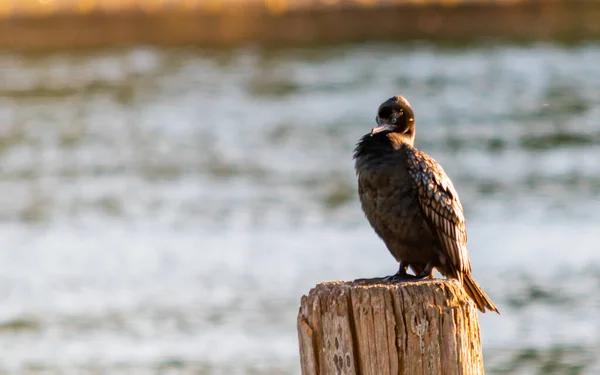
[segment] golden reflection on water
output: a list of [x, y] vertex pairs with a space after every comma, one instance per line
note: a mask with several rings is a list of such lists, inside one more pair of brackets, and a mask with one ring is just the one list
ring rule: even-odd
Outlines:
[[[216, 11], [253, 6], [263, 7], [272, 13], [277, 14], [293, 9], [308, 8], [318, 6], [365, 6], [370, 7], [393, 4], [414, 4], [423, 5], [440, 4], [446, 6], [454, 6], [459, 4], [472, 2], [474, 0], [430, 0], [426, 1], [418, 0], [346, 0], [342, 1], [322, 0], [301, 0], [297, 1], [285, 0], [0, 0], [0, 16], [6, 17], [22, 15], [38, 16], [59, 13], [78, 13], [85, 14], [95, 11], [109, 12], [113, 13], [136, 11], [140, 10], [151, 13], [166, 10], [182, 10], [201, 9]], [[503, 0], [507, 4], [515, 1]]]

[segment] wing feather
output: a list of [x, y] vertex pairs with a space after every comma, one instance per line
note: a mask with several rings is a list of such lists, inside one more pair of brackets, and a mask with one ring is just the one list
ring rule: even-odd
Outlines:
[[466, 227], [463, 209], [457, 193], [450, 179], [440, 165], [432, 158], [417, 149], [411, 149], [409, 153], [408, 161], [409, 167], [409, 172], [416, 183], [421, 209], [431, 230], [437, 237], [443, 253], [448, 259], [453, 268], [459, 274], [472, 272], [466, 244], [467, 240]]

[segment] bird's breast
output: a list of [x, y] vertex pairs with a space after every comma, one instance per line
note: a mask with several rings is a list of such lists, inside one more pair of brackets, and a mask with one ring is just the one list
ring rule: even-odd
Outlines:
[[418, 202], [418, 197], [414, 188], [414, 184], [410, 182], [408, 174], [397, 170], [390, 171], [385, 168], [373, 169], [375, 170], [362, 171], [359, 173], [358, 184], [359, 193], [361, 204], [365, 213], [369, 220], [374, 219], [374, 221], [389, 225], [396, 224], [401, 224], [415, 217], [419, 209]]
[[358, 171], [358, 188], [361, 205], [366, 217], [371, 225], [397, 259], [405, 259], [413, 257], [429, 256], [434, 242], [433, 237], [421, 213], [416, 185], [409, 175], [408, 170], [395, 163], [388, 165], [384, 163], [376, 167], [367, 168]]

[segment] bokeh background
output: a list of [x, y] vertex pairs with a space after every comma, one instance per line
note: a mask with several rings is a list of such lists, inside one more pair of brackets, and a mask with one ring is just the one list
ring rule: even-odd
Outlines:
[[[0, 374], [300, 374], [295, 320], [301, 296], [320, 281], [389, 275], [397, 270], [395, 262], [365, 221], [357, 201], [352, 152], [356, 140], [373, 126], [377, 105], [394, 94], [404, 94], [412, 103], [417, 116], [417, 146], [436, 157], [453, 179], [466, 210], [471, 256], [475, 277], [498, 305], [503, 315], [480, 315], [486, 369], [489, 374], [600, 374], [600, 45], [592, 31], [574, 34], [547, 26], [504, 38], [498, 29], [490, 36], [475, 26], [449, 42], [443, 26], [453, 27], [452, 14], [479, 6], [455, 4], [452, 10], [429, 4], [355, 7], [349, 2], [328, 3], [327, 13], [343, 20], [346, 11], [365, 12], [382, 9], [407, 25], [404, 8], [433, 15], [441, 29], [425, 27], [409, 38], [399, 30], [377, 31], [384, 37], [341, 35], [324, 43], [310, 25], [315, 19], [280, 2], [256, 2], [254, 11], [266, 20], [291, 11], [299, 21], [306, 16], [306, 34], [272, 44], [248, 36], [222, 47], [180, 39], [148, 39], [144, 28], [121, 45], [109, 23], [125, 14], [151, 10], [160, 16], [164, 2], [126, 12], [118, 6], [139, 2], [84, 1], [66, 18], [73, 2], [48, 1], [38, 2], [0, 1], [3, 34], [0, 55]], [[186, 20], [206, 16], [204, 6], [239, 4], [187, 1]], [[72, 32], [43, 37], [49, 29], [70, 27]], [[201, 35], [198, 39], [218, 41], [224, 36]], [[372, 31], [378, 24], [352, 26]], [[581, 1], [566, 2], [565, 8], [581, 6]], [[514, 2], [493, 5], [513, 10]], [[506, 20], [507, 30], [519, 29]]]

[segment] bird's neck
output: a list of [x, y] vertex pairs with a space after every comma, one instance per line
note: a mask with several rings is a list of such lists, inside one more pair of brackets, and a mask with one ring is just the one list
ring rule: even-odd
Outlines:
[[398, 149], [404, 145], [414, 146], [414, 138], [405, 134], [395, 133], [379, 133], [374, 135], [368, 134], [364, 135], [358, 142], [354, 151], [354, 158], [356, 159], [362, 157], [376, 157], [379, 155], [383, 155]]
[[408, 145], [412, 147], [414, 146], [414, 131], [409, 134], [403, 133], [396, 133], [394, 132], [386, 134], [387, 137], [394, 148], [394, 149], [398, 149], [404, 145]]
[[354, 151], [354, 158], [356, 161], [356, 166], [357, 170], [373, 162], [377, 163], [379, 158], [383, 158], [404, 146], [404, 145], [413, 146], [414, 142], [414, 137], [407, 136], [406, 134], [392, 133], [379, 133], [374, 135], [368, 134], [364, 135], [358, 142]]

